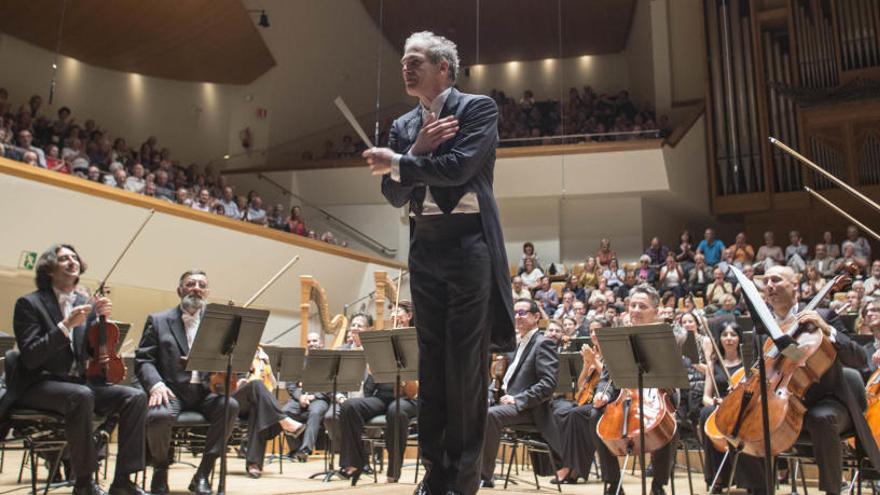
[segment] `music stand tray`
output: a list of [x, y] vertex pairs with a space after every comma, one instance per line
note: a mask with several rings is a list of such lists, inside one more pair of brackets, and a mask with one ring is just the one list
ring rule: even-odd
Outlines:
[[404, 380], [418, 380], [418, 343], [415, 328], [410, 327], [390, 330], [384, 330], [365, 332], [360, 335], [367, 363], [369, 364], [371, 374], [376, 383], [396, 383], [397, 379]]

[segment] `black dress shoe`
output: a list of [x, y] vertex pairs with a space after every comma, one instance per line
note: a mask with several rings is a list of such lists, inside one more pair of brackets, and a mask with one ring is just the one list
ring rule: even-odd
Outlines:
[[168, 469], [156, 468], [153, 472], [150, 487], [150, 492], [154, 495], [168, 495], [170, 490], [168, 484]]
[[667, 495], [663, 486], [658, 486], [652, 485], [650, 491], [651, 495]]
[[79, 486], [75, 486], [73, 490], [73, 495], [108, 495], [95, 481], [91, 481], [87, 484]]
[[308, 447], [300, 449], [293, 454], [293, 458], [297, 461], [303, 463], [307, 462], [312, 451]]
[[140, 488], [139, 486], [128, 479], [121, 481], [114, 481], [109, 488], [109, 495], [147, 495], [145, 491]]
[[622, 486], [618, 493], [617, 488], [620, 481], [616, 481], [605, 484], [604, 495], [626, 495]]
[[211, 485], [208, 480], [207, 476], [197, 473], [192, 480], [188, 487], [189, 491], [194, 493], [197, 495], [213, 495]]
[[495, 484], [493, 479], [481, 479], [480, 482], [480, 488], [488, 488], [490, 489], [495, 487]]
[[417, 486], [413, 493], [413, 495], [430, 495], [430, 491], [428, 488], [427, 484], [423, 481], [422, 480]]

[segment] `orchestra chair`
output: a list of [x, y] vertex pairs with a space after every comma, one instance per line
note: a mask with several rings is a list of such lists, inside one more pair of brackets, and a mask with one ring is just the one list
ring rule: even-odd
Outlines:
[[[369, 460], [375, 483], [379, 482], [377, 472], [384, 469], [384, 461], [380, 461], [380, 465], [376, 466], [373, 453], [378, 449], [387, 449], [387, 442], [384, 436], [384, 432], [387, 422], [386, 415], [382, 414], [368, 420], [365, 424], [362, 440], [364, 443], [369, 454]], [[420, 453], [418, 453], [418, 443], [417, 416], [410, 421], [409, 430], [405, 447], [408, 448], [417, 448], [417, 453], [415, 467], [414, 483], [418, 484], [418, 479], [420, 467]], [[401, 469], [406, 466], [402, 464]]]
[[[850, 429], [841, 435], [841, 440], [844, 444], [843, 465], [844, 470], [849, 469], [852, 473], [848, 493], [861, 495], [861, 486], [863, 480], [875, 481], [880, 480], [880, 473], [873, 469], [861, 446], [854, 429]], [[815, 465], [812, 443], [807, 435], [803, 431], [792, 448], [787, 452], [780, 454], [779, 459], [788, 459], [791, 490], [791, 495], [798, 495], [797, 480], [800, 479], [804, 495], [808, 495], [807, 486], [803, 466], [809, 464]], [[850, 368], [843, 368], [844, 383], [854, 392], [863, 411], [867, 406], [867, 400], [864, 382], [859, 372]]]
[[[507, 470], [504, 475], [505, 479], [504, 487], [505, 491], [511, 481], [511, 470], [516, 461], [517, 452], [521, 450], [524, 457], [529, 457], [530, 454], [546, 454], [549, 459], [557, 491], [561, 493], [561, 484], [556, 474], [558, 470], [552, 451], [549, 445], [538, 430], [536, 426], [524, 424], [510, 426], [502, 437], [501, 443], [503, 447], [510, 447], [510, 459], [507, 463]], [[537, 469], [533, 465], [534, 483], [537, 490], [541, 489]], [[501, 468], [504, 474], [504, 456]]]

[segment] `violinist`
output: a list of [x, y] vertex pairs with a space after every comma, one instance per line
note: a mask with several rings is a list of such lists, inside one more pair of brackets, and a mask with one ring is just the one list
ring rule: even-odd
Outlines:
[[[600, 316], [592, 320], [589, 325], [592, 346], [584, 346], [580, 351], [583, 360], [584, 372], [578, 381], [577, 401], [567, 409], [555, 408], [554, 412], [559, 429], [562, 442], [561, 446], [562, 466], [557, 473], [557, 479], [563, 484], [577, 484], [580, 478], [588, 479], [590, 471], [595, 455], [597, 437], [594, 430], [590, 432], [591, 418], [594, 414], [591, 395], [596, 392], [597, 384], [593, 377], [601, 377], [604, 368], [604, 364], [596, 335], [596, 329], [610, 327], [610, 323], [604, 317]], [[589, 386], [593, 390], [583, 390]]]
[[104, 491], [91, 476], [97, 469], [96, 447], [92, 433], [93, 413], [108, 416], [119, 416], [119, 449], [114, 478], [108, 493], [115, 495], [144, 494], [142, 490], [128, 477], [144, 469], [144, 429], [147, 398], [143, 391], [131, 387], [86, 381], [84, 372], [89, 354], [85, 347], [86, 328], [100, 316], [110, 317], [113, 303], [107, 297], [98, 297], [93, 301], [74, 291], [86, 266], [73, 246], [66, 244], [52, 245], [38, 257], [35, 269], [37, 290], [16, 300], [13, 318], [13, 329], [20, 354], [16, 363], [6, 363], [13, 366], [11, 374], [6, 377], [8, 389], [0, 407], [5, 412], [11, 405], [56, 413], [65, 417], [65, 435], [68, 443], [72, 472], [75, 477], [74, 494], [105, 495]]
[[149, 394], [146, 430], [150, 457], [154, 466], [150, 492], [159, 495], [169, 493], [168, 480], [168, 468], [172, 461], [170, 446], [172, 425], [183, 410], [200, 412], [209, 422], [202, 459], [188, 489], [198, 495], [208, 495], [212, 493], [209, 476], [232, 431], [241, 408], [238, 400], [247, 401], [245, 408], [251, 411], [258, 428], [276, 424], [289, 431], [295, 430], [298, 426], [279, 412], [278, 416], [265, 414], [260, 397], [274, 399], [271, 395], [254, 387], [244, 387], [244, 391], [229, 399], [229, 419], [224, 426], [224, 396], [209, 388], [209, 373], [186, 371], [186, 358], [198, 332], [210, 292], [209, 284], [205, 272], [195, 269], [184, 272], [179, 279], [177, 291], [181, 303], [171, 309], [148, 315], [141, 341], [135, 352], [135, 373], [140, 383]]
[[[708, 352], [708, 366], [702, 394], [702, 401], [703, 407], [700, 413], [699, 432], [705, 431], [705, 423], [711, 414], [727, 394], [731, 385], [728, 377], [743, 367], [740, 345], [742, 334], [740, 327], [734, 322], [730, 321], [723, 324], [718, 341], [718, 347], [722, 355], [717, 357], [714, 352]], [[724, 470], [719, 476], [719, 480], [714, 487], [711, 486], [724, 456], [713, 445], [708, 437], [702, 434], [705, 458], [704, 469], [704, 476], [707, 486], [713, 488], [713, 493], [721, 493], [721, 489], [729, 478], [730, 462], [725, 463]], [[741, 488], [761, 489], [763, 481], [758, 478], [757, 483], [739, 482]], [[738, 474], [742, 473], [744, 469], [738, 469]]]
[[[633, 288], [629, 293], [628, 320], [632, 326], [656, 323], [660, 297], [655, 289], [647, 285], [640, 285]], [[677, 442], [674, 436], [666, 445], [652, 453], [653, 469], [654, 473], [651, 488], [651, 495], [665, 495], [665, 486], [669, 481], [671, 473], [675, 446]], [[614, 495], [620, 480], [620, 466], [617, 458], [605, 445], [597, 435], [594, 440], [597, 447], [606, 495]], [[594, 412], [591, 418], [591, 431], [595, 432], [606, 405], [615, 400], [620, 391], [614, 386], [606, 367], [597, 388], [598, 392], [593, 401]]]
[[[389, 454], [389, 459], [386, 475], [386, 483], [397, 483], [399, 479], [409, 427], [410, 420], [418, 414], [418, 402], [401, 396], [398, 411], [394, 383], [376, 383], [368, 372], [363, 383], [363, 396], [345, 400], [339, 409], [340, 461], [339, 476], [352, 480], [352, 485], [356, 484], [369, 461], [361, 438], [366, 422], [373, 418], [384, 414], [386, 418], [384, 436]], [[360, 332], [372, 330], [373, 318], [365, 313], [353, 316], [351, 326], [355, 327], [355, 320], [361, 320], [361, 325], [353, 337], [353, 344], [360, 348]], [[399, 311], [406, 312], [405, 320], [408, 324], [412, 313], [400, 305], [392, 311], [392, 315], [400, 315]], [[395, 438], [394, 426], [400, 427]], [[398, 439], [397, 445], [394, 444], [394, 438]]]
[[558, 359], [555, 342], [539, 332], [538, 325], [540, 311], [537, 303], [529, 299], [518, 299], [514, 304], [515, 322], [518, 335], [517, 347], [503, 378], [500, 400], [488, 408], [486, 433], [483, 438], [481, 477], [481, 487], [494, 488], [493, 475], [503, 427], [517, 425], [535, 425], [553, 450], [560, 453], [559, 433], [551, 408], [551, 400], [557, 383]]
[[802, 435], [806, 433], [812, 441], [815, 458], [819, 472], [819, 489], [830, 494], [839, 494], [842, 466], [842, 452], [841, 433], [854, 428], [861, 444], [874, 466], [880, 466], [880, 455], [855, 394], [844, 377], [848, 371], [845, 367], [863, 371], [867, 365], [867, 358], [863, 350], [845, 334], [845, 327], [836, 314], [828, 310], [810, 311], [801, 311], [797, 302], [797, 276], [790, 267], [776, 266], [766, 270], [764, 294], [775, 318], [784, 332], [792, 332], [800, 325], [812, 325], [825, 334], [832, 343], [837, 353], [836, 361], [817, 383], [807, 390], [803, 403], [807, 410], [804, 416]]

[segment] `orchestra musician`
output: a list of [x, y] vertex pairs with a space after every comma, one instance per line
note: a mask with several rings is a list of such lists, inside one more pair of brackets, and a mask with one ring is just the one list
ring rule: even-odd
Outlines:
[[880, 364], [880, 299], [873, 299], [864, 306], [861, 317], [864, 325], [869, 329], [874, 337], [874, 340], [864, 345], [864, 349], [867, 357], [867, 368], [864, 372], [865, 378], [876, 370]]
[[104, 491], [91, 476], [97, 469], [96, 445], [92, 429], [93, 414], [109, 417], [119, 415], [119, 448], [113, 481], [108, 489], [111, 495], [128, 495], [145, 493], [128, 476], [144, 469], [145, 462], [144, 429], [147, 399], [143, 391], [132, 387], [85, 379], [87, 360], [92, 358], [87, 348], [86, 331], [98, 316], [110, 317], [113, 302], [99, 295], [92, 303], [75, 289], [86, 266], [72, 245], [58, 244], [50, 247], [38, 258], [35, 269], [37, 290], [16, 300], [13, 318], [13, 326], [19, 357], [7, 378], [8, 389], [2, 403], [2, 410], [14, 406], [54, 412], [64, 417], [65, 437], [68, 443], [72, 472], [75, 477], [74, 494], [103, 495]]
[[[620, 468], [618, 460], [605, 445], [596, 433], [599, 420], [604, 412], [604, 407], [615, 399], [620, 391], [613, 384], [606, 367], [596, 388], [598, 393], [594, 398], [589, 431], [594, 435], [592, 439], [597, 448], [606, 495], [614, 495], [620, 480]], [[630, 290], [628, 310], [628, 323], [634, 326], [656, 323], [660, 296], [653, 287], [646, 285], [638, 285]], [[652, 495], [665, 495], [665, 486], [669, 481], [673, 464], [677, 433], [666, 446], [652, 452], [653, 474], [651, 489]]]
[[[727, 321], [722, 324], [718, 341], [718, 348], [721, 352], [722, 356], [717, 356], [714, 352], [708, 353], [709, 366], [707, 370], [702, 396], [703, 407], [700, 413], [699, 431], [704, 432], [705, 423], [711, 414], [723, 400], [732, 385], [727, 378], [743, 367], [742, 356], [740, 350], [740, 343], [742, 339], [742, 332], [738, 324], [732, 321]], [[704, 476], [707, 486], [712, 488], [714, 493], [720, 493], [729, 478], [729, 472], [732, 462], [732, 458], [725, 462], [724, 467], [714, 487], [712, 485], [723, 459], [723, 453], [718, 451], [713, 445], [707, 436], [703, 433], [704, 465]], [[745, 481], [737, 483], [743, 488], [761, 489], [763, 480], [759, 480], [757, 485]], [[738, 463], [737, 473], [743, 473], [745, 465]]]
[[[557, 473], [557, 478], [561, 483], [570, 484], [576, 484], [581, 477], [588, 481], [591, 467], [594, 461], [596, 448], [594, 441], [595, 435], [590, 432], [591, 417], [593, 413], [592, 399], [587, 403], [580, 405], [575, 402], [568, 408], [559, 407], [554, 410], [562, 442], [561, 448], [562, 466]], [[585, 346], [579, 351], [582, 357], [586, 377], [597, 376], [601, 377], [604, 367], [604, 363], [596, 334], [596, 329], [612, 326], [603, 316], [598, 316], [589, 323], [589, 329], [592, 346]], [[590, 382], [578, 383], [579, 387], [590, 386]], [[579, 396], [583, 393], [580, 388], [575, 396]], [[599, 391], [594, 389], [593, 393]]]
[[[853, 389], [851, 377], [867, 367], [867, 357], [863, 349], [846, 335], [843, 323], [834, 312], [829, 310], [803, 311], [797, 301], [797, 274], [788, 266], [775, 266], [765, 271], [764, 284], [764, 296], [782, 330], [794, 331], [798, 325], [811, 324], [823, 332], [833, 344], [837, 354], [835, 362], [819, 381], [807, 390], [802, 402], [806, 409], [803, 422], [802, 437], [805, 433], [812, 440], [813, 450], [819, 473], [819, 489], [829, 494], [840, 494], [842, 474], [842, 450], [841, 433], [854, 429], [858, 436], [859, 443], [875, 467], [880, 466], [880, 455]], [[755, 463], [761, 466], [751, 471], [763, 479], [763, 464]], [[739, 463], [743, 461], [741, 454]]]
[[556, 343], [537, 331], [540, 311], [537, 303], [530, 299], [518, 299], [514, 305], [518, 343], [502, 381], [502, 392], [499, 403], [489, 406], [486, 432], [483, 441], [481, 479], [481, 487], [494, 487], [494, 470], [503, 427], [516, 425], [535, 425], [554, 452], [560, 452], [561, 441], [551, 406], [551, 400], [556, 387], [559, 358], [556, 349]]
[[[206, 273], [200, 270], [188, 270], [181, 275], [177, 289], [181, 302], [175, 307], [148, 316], [139, 346], [135, 352], [135, 370], [137, 378], [149, 395], [146, 432], [149, 454], [154, 467], [150, 493], [168, 494], [168, 468], [172, 461], [170, 446], [172, 425], [179, 414], [185, 410], [198, 411], [209, 421], [202, 460], [189, 486], [189, 490], [199, 495], [210, 495], [212, 491], [208, 477], [233, 430], [235, 420], [241, 410], [240, 399], [251, 414], [249, 433], [254, 446], [259, 442], [260, 428], [268, 428], [277, 425], [288, 431], [295, 431], [299, 426], [283, 414], [275, 403], [277, 412], [266, 406], [268, 397], [274, 404], [274, 399], [259, 382], [255, 382], [262, 390], [255, 386], [245, 386], [236, 396], [229, 399], [229, 419], [224, 426], [224, 396], [209, 388], [209, 374], [195, 371], [186, 372], [186, 358], [195, 339], [210, 290]], [[255, 446], [251, 450], [259, 454], [258, 462], [262, 463], [262, 451]], [[224, 439], [224, 427], [227, 435]]]
[[[305, 392], [301, 385], [295, 382], [287, 382], [286, 388], [291, 399], [281, 408], [285, 414], [295, 420], [306, 424], [305, 431], [301, 437], [287, 436], [288, 446], [292, 453], [291, 456], [299, 462], [306, 462], [310, 454], [314, 452], [317, 438], [324, 418], [330, 408], [330, 393], [314, 392]], [[311, 331], [307, 336], [307, 350], [320, 349], [324, 347], [320, 334]]]
[[[367, 421], [377, 416], [385, 414], [386, 419], [384, 432], [389, 458], [386, 474], [386, 483], [396, 483], [399, 479], [410, 420], [416, 416], [419, 408], [416, 400], [406, 397], [400, 397], [400, 410], [395, 399], [395, 383], [376, 383], [368, 371], [363, 384], [362, 396], [345, 400], [341, 406], [339, 414], [340, 436], [340, 468], [339, 473], [343, 478], [352, 480], [352, 485], [356, 484], [368, 463], [368, 458], [361, 438]], [[369, 315], [361, 314], [356, 317], [366, 320], [367, 326], [363, 331], [372, 331], [373, 320]], [[400, 427], [395, 438], [394, 426]], [[357, 336], [356, 344], [360, 347], [360, 340]], [[398, 439], [397, 445], [393, 442], [394, 438]]]

